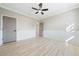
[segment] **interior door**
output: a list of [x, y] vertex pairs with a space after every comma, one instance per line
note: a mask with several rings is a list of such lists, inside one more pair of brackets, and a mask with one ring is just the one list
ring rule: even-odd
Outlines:
[[39, 36], [42, 37], [43, 37], [43, 26], [44, 24], [43, 23], [39, 23]]
[[16, 41], [16, 18], [9, 17], [5, 16], [3, 16], [3, 43], [11, 42]]

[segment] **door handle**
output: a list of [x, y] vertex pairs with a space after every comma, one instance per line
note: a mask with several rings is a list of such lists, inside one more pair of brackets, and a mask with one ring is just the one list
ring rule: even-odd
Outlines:
[[13, 31], [16, 32], [16, 30]]

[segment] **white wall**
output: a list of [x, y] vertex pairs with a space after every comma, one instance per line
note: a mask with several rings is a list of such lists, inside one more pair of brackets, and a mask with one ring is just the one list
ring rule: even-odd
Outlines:
[[[76, 37], [69, 41], [69, 42], [73, 44], [79, 45], [79, 35], [78, 37], [79, 33], [79, 8], [76, 9], [74, 9], [70, 11], [57, 15], [56, 15], [52, 17], [46, 18], [48, 19], [43, 20], [44, 24], [44, 37], [57, 40], [62, 41], [64, 41], [71, 37], [72, 35]], [[66, 32], [66, 28], [69, 27], [67, 26], [72, 24], [75, 24], [74, 29], [77, 31], [72, 33], [70, 32]]]
[[[36, 26], [38, 22], [37, 20], [26, 16], [21, 15], [17, 13], [6, 10], [2, 8], [0, 8], [0, 17], [4, 16], [4, 15], [7, 16], [16, 18], [16, 25], [17, 29], [16, 27], [17, 31], [17, 41], [26, 39], [34, 37], [36, 37]], [[2, 37], [1, 31], [2, 33], [1, 27], [2, 23], [1, 25], [2, 21], [1, 23], [2, 19], [0, 18], [0, 43], [2, 39], [1, 35]]]

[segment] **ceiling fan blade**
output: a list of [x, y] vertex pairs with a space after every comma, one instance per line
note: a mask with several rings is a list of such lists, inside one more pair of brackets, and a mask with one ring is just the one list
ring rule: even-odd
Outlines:
[[32, 9], [37, 10], [39, 9], [32, 7]]
[[42, 8], [42, 3], [41, 4], [40, 2], [39, 7]]
[[40, 12], [36, 12], [35, 14], [39, 13]]
[[42, 9], [42, 11], [48, 11], [48, 9]]
[[41, 12], [42, 15], [45, 15], [43, 14], [45, 13]]

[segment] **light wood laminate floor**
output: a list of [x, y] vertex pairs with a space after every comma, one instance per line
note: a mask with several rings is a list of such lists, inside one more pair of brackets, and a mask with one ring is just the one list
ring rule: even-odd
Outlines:
[[79, 47], [74, 45], [68, 44], [64, 43], [66, 42], [57, 41], [52, 39], [40, 38], [35, 38], [31, 39], [22, 41], [9, 43], [5, 44], [2, 46], [0, 46], [0, 55], [3, 56], [7, 56], [5, 55], [12, 56], [79, 56]]

